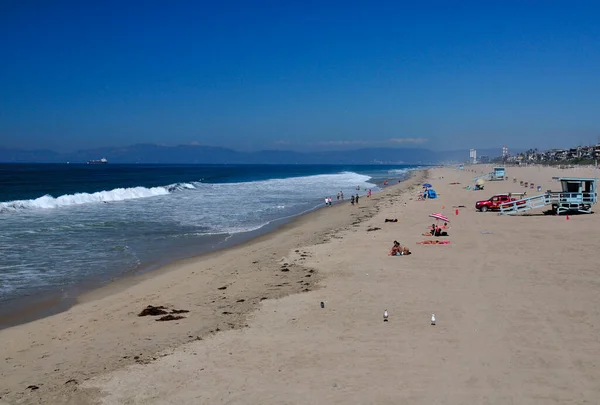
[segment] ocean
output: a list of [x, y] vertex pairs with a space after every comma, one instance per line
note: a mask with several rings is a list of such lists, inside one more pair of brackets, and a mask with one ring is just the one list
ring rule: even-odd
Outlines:
[[54, 294], [66, 298], [85, 287], [102, 285], [116, 278], [149, 270], [180, 258], [189, 257], [224, 247], [236, 241], [242, 241], [298, 215], [323, 206], [325, 197], [332, 196], [335, 204], [337, 192], [343, 191], [346, 199], [358, 192], [361, 196], [369, 189], [378, 192], [384, 180], [395, 182], [402, 180], [414, 166], [257, 165], [151, 165], [0, 164], [0, 308], [11, 307], [30, 298]]

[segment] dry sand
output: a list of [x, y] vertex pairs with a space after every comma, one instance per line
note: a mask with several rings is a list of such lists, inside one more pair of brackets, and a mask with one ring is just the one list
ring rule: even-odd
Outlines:
[[[511, 181], [487, 182], [485, 192], [464, 190], [477, 173], [433, 168], [428, 177], [440, 195], [439, 200], [416, 201], [415, 189], [402, 193], [401, 187], [391, 188], [356, 207], [347, 206], [322, 209], [250, 244], [200, 258], [181, 262], [134, 285], [102, 292], [64, 313], [0, 332], [0, 356], [8, 359], [0, 368], [0, 394], [7, 403], [140, 404], [559, 404], [597, 404], [600, 397], [600, 281], [598, 265], [598, 214], [566, 217], [545, 216], [535, 210], [528, 216], [510, 217], [474, 212], [474, 202], [500, 192], [524, 191]], [[535, 168], [507, 168], [507, 176], [541, 185], [543, 190], [560, 188], [552, 176], [593, 175], [593, 170]], [[440, 211], [451, 216], [450, 246], [417, 246], [431, 220], [427, 214]], [[135, 316], [147, 303], [191, 310], [186, 319], [165, 323]], [[413, 250], [411, 256], [393, 257], [386, 256], [394, 239]], [[437, 326], [430, 326], [430, 313], [436, 313]], [[383, 309], [390, 311], [389, 323], [382, 320]], [[399, 223], [385, 223], [384, 218], [399, 218]], [[465, 205], [456, 217], [453, 205]], [[287, 296], [304, 288], [312, 291]], [[35, 384], [41, 388], [33, 391], [25, 387]], [[476, 171], [490, 171], [477, 165]]]

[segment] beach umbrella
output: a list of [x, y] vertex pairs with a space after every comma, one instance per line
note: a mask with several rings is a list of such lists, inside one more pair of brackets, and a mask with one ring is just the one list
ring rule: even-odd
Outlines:
[[486, 182], [482, 179], [478, 179], [476, 182], [476, 184], [481, 186], [482, 185]]
[[425, 183], [424, 185], [423, 183], [423, 187], [431, 188], [433, 186], [429, 183]]
[[433, 213], [428, 216], [434, 218], [437, 220], [441, 220], [445, 222], [449, 222], [449, 218], [446, 216], [440, 213]]

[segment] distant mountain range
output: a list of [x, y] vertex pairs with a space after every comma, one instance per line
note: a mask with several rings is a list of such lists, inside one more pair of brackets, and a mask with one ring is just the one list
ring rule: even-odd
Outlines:
[[[108, 147], [84, 150], [68, 153], [61, 153], [50, 150], [25, 150], [0, 148], [0, 163], [85, 163], [89, 160], [105, 158], [111, 163], [227, 164], [397, 164], [434, 164], [442, 162], [463, 162], [468, 160], [469, 150], [461, 150], [436, 152], [422, 148], [369, 148], [339, 151], [301, 152], [278, 150], [266, 150], [255, 152], [242, 152], [220, 147], [197, 145], [166, 146], [151, 144], [137, 144], [125, 147]], [[478, 155], [497, 156], [501, 153], [499, 149], [477, 150]]]

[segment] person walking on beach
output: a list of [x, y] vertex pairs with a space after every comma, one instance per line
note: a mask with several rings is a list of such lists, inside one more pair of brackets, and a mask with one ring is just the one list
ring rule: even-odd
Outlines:
[[359, 201], [359, 197], [358, 192], [355, 197], [355, 201], [357, 205]]
[[329, 206], [333, 205], [332, 204], [332, 197], [330, 196], [328, 200]]
[[340, 193], [340, 196], [341, 200], [344, 200], [344, 194], [342, 190]]
[[350, 200], [352, 205], [354, 205], [354, 195], [351, 195], [351, 200]]
[[367, 195], [368, 198], [370, 198], [372, 193], [371, 189], [369, 189]]
[[340, 199], [340, 194], [338, 191], [337, 195], [336, 199], [337, 197], [337, 201], [341, 200]]

